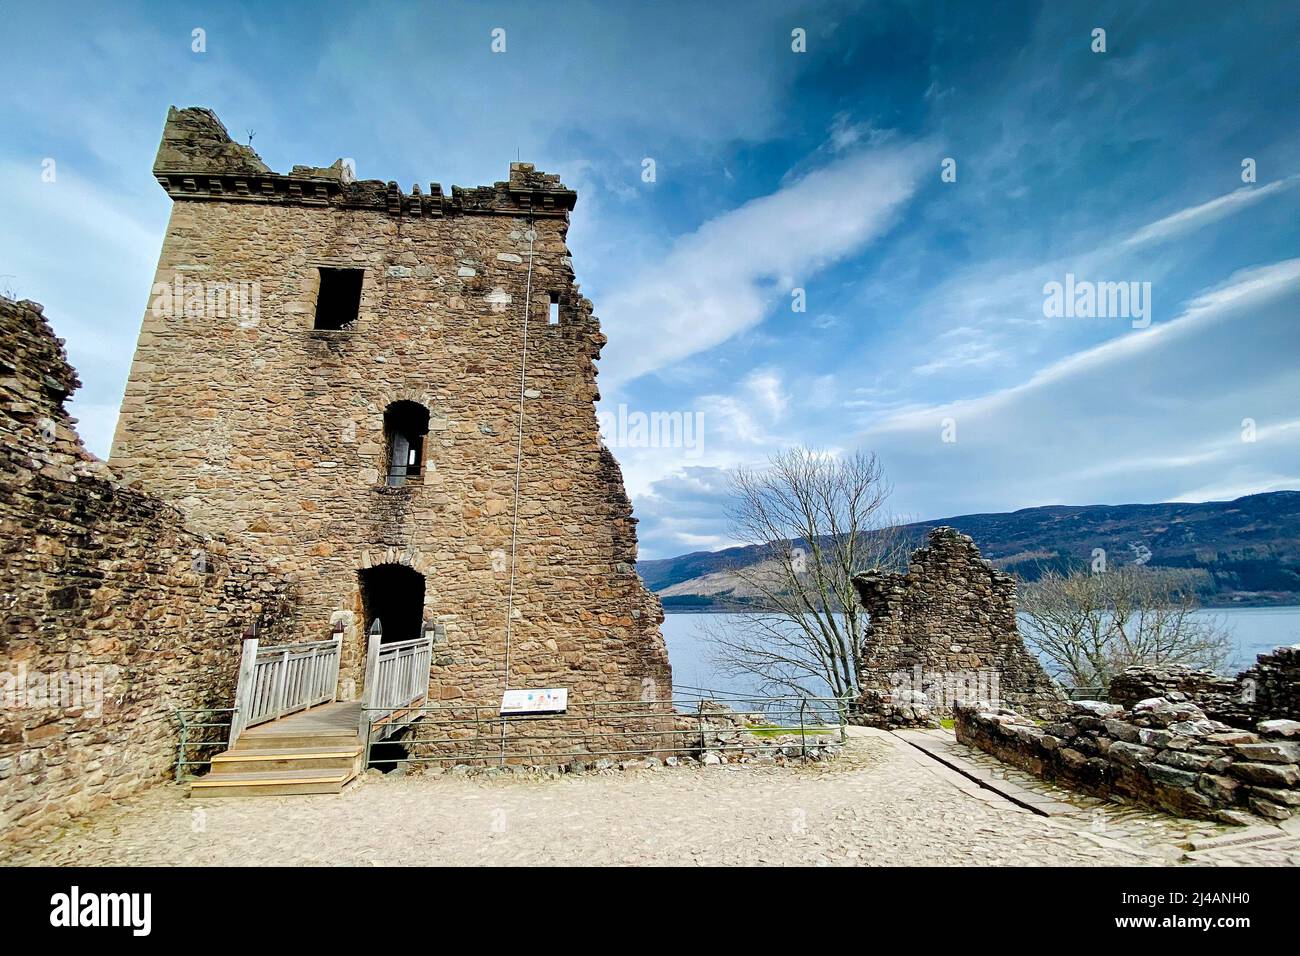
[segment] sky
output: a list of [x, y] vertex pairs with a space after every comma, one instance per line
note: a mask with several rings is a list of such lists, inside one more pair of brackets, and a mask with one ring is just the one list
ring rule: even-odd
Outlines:
[[[1042, 505], [1217, 500], [1300, 486], [1300, 22], [1293, 2], [1028, 3], [490, 2], [256, 4], [4, 3], [0, 19], [10, 39], [0, 60], [0, 291], [41, 302], [85, 383], [71, 405], [89, 449], [106, 456], [170, 208], [150, 169], [168, 106], [208, 106], [274, 170], [353, 159], [359, 178], [471, 186], [502, 180], [517, 157], [558, 174], [580, 194], [569, 237], [578, 278], [610, 340], [599, 365], [606, 440], [622, 464], [646, 559], [730, 546], [727, 474], [788, 447], [875, 451], [894, 487], [889, 510], [907, 521]], [[620, 413], [699, 423], [660, 442], [617, 424]]]

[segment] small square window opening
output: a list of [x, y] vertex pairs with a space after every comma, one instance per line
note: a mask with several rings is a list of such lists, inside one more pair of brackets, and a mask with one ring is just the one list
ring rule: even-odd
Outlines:
[[314, 328], [320, 330], [341, 330], [352, 324], [358, 317], [364, 270], [329, 268], [321, 267], [319, 289], [316, 306]]

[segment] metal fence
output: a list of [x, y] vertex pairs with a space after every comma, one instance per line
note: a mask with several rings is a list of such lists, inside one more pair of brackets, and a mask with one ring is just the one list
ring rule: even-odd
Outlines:
[[[179, 730], [175, 778], [179, 784], [192, 775], [187, 772], [186, 767], [196, 766], [211, 767], [211, 748], [223, 750], [228, 746], [230, 730], [235, 713], [235, 708], [193, 708], [176, 710], [172, 713], [180, 725]], [[191, 753], [202, 753], [208, 751], [206, 759], [190, 759]]]
[[1068, 700], [1093, 700], [1105, 702], [1109, 700], [1108, 692], [1106, 688], [1098, 687], [1064, 687], [1063, 689]]
[[409, 732], [394, 741], [402, 751], [376, 758], [375, 747], [386, 742], [376, 733], [366, 734], [366, 763], [435, 763], [548, 765], [601, 759], [624, 760], [735, 751], [802, 757], [829, 738], [844, 742], [849, 700], [830, 697], [780, 697], [732, 695], [679, 687], [673, 699], [572, 702], [565, 713], [500, 714], [494, 705], [454, 704], [409, 708]]

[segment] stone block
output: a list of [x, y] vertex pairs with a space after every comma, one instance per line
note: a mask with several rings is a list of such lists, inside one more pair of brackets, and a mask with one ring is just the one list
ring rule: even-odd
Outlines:
[[1229, 772], [1236, 777], [1253, 784], [1266, 787], [1295, 787], [1300, 780], [1300, 769], [1295, 765], [1285, 764], [1257, 763], [1237, 761], [1232, 764]]
[[1300, 763], [1300, 742], [1265, 742], [1263, 743], [1251, 743], [1235, 745], [1233, 749], [1239, 760], [1273, 763], [1286, 763], [1293, 764]]

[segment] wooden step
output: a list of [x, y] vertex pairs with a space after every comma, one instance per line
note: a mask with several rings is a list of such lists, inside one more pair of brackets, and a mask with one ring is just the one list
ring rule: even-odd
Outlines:
[[269, 771], [212, 774], [194, 781], [190, 784], [190, 796], [195, 797], [269, 796], [276, 795], [338, 793], [346, 783], [356, 775], [356, 768], [336, 769]]
[[259, 752], [309, 748], [329, 748], [340, 750], [361, 746], [362, 742], [358, 734], [354, 732], [335, 732], [329, 733], [287, 731], [283, 733], [247, 733], [239, 736], [230, 752]]
[[229, 750], [212, 757], [211, 774], [223, 776], [246, 772], [339, 769], [357, 769], [364, 748], [357, 744], [350, 747], [302, 747], [271, 750]]

